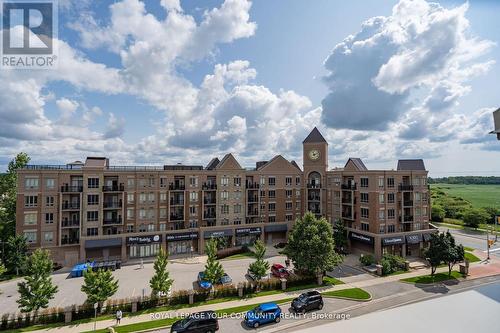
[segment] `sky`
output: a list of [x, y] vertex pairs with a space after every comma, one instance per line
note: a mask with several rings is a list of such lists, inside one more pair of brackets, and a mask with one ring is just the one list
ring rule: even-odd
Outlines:
[[493, 129], [492, 111], [500, 107], [500, 97], [498, 93], [500, 24], [496, 16], [500, 9], [500, 2], [483, 0], [427, 2], [423, 0], [380, 1], [374, 0], [333, 1], [261, 0], [161, 0], [81, 1], [59, 0], [57, 48], [59, 65], [57, 69], [37, 70], [8, 70], [0, 67], [0, 171], [21, 150], [31, 155], [33, 164], [62, 164], [90, 156], [108, 156], [112, 165], [174, 164], [179, 162], [206, 166], [211, 158], [233, 152], [243, 166], [250, 166], [279, 154], [302, 163], [302, 141], [316, 125], [329, 143], [329, 167], [342, 167], [349, 157], [359, 157], [372, 169], [395, 168], [399, 158], [423, 158], [431, 176], [466, 175], [500, 175], [500, 141], [487, 133]]

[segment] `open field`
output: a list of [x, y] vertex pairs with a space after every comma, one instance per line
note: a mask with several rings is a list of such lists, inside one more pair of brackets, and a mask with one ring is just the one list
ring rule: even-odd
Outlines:
[[470, 185], [448, 184], [432, 184], [430, 188], [436, 189], [438, 188], [448, 194], [454, 196], [461, 197], [466, 200], [470, 202], [473, 206], [477, 208], [484, 207], [491, 207], [500, 208], [500, 185]]

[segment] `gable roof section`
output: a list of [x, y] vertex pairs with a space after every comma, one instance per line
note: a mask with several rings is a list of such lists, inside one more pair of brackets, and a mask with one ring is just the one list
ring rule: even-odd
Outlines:
[[402, 160], [398, 160], [397, 170], [409, 171], [416, 170], [426, 171], [424, 163], [422, 159], [400, 159]]
[[327, 143], [327, 142], [324, 138], [320, 132], [317, 128], [318, 127], [314, 127], [312, 131], [309, 134], [304, 140], [303, 143]]
[[349, 170], [349, 169], [353, 170], [352, 169], [359, 171], [366, 171], [368, 170], [360, 158], [349, 158], [344, 168], [345, 169]]
[[235, 158], [231, 153], [227, 153], [223, 158], [218, 164], [215, 169], [220, 170], [218, 169], [227, 170], [243, 169], [241, 166]]
[[297, 172], [297, 166], [287, 160], [282, 156], [281, 155], [277, 155], [274, 157], [269, 161], [265, 164], [259, 167], [257, 170], [263, 170], [267, 169], [272, 168], [279, 170], [289, 170], [293, 172]]
[[206, 167], [207, 170], [211, 170], [215, 169], [220, 162], [220, 160], [216, 157], [214, 158], [210, 161]]
[[292, 160], [290, 163], [294, 166], [300, 171], [302, 172], [301, 168], [300, 167], [296, 162], [297, 161]]

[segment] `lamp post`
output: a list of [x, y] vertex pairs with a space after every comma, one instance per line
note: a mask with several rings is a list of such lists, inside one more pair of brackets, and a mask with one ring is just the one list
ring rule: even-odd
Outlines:
[[95, 303], [94, 304], [95, 315], [94, 320], [94, 331], [96, 331], [96, 327], [97, 315], [98, 304], [97, 302]]

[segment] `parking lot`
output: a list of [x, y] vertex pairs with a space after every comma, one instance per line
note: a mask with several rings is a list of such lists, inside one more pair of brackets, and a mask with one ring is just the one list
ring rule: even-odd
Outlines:
[[[145, 263], [142, 269], [139, 264], [121, 266], [122, 268], [112, 273], [119, 282], [119, 287], [118, 291], [113, 298], [117, 299], [121, 299], [150, 294], [149, 281], [154, 272], [152, 263]], [[53, 275], [53, 282], [58, 286], [59, 290], [55, 297], [50, 303], [50, 307], [63, 307], [75, 304], [82, 304], [86, 298], [85, 294], [80, 291], [81, 286], [83, 282], [83, 277], [77, 278], [69, 278], [69, 273], [59, 273]], [[171, 278], [174, 279], [173, 290], [181, 290], [197, 288], [196, 278], [199, 272], [204, 270], [204, 257], [199, 257], [198, 260], [173, 260], [168, 266]], [[0, 305], [1, 313], [11, 313], [17, 311], [17, 305], [16, 300], [18, 299], [17, 286], [18, 280], [13, 280], [0, 283]], [[235, 284], [239, 282], [248, 281], [245, 275], [249, 264], [255, 260], [251, 258], [245, 258], [243, 259], [231, 260], [227, 259], [221, 261], [225, 271], [232, 279]], [[266, 259], [270, 264], [276, 263], [280, 263], [284, 265], [285, 257], [281, 256], [273, 256]]]

